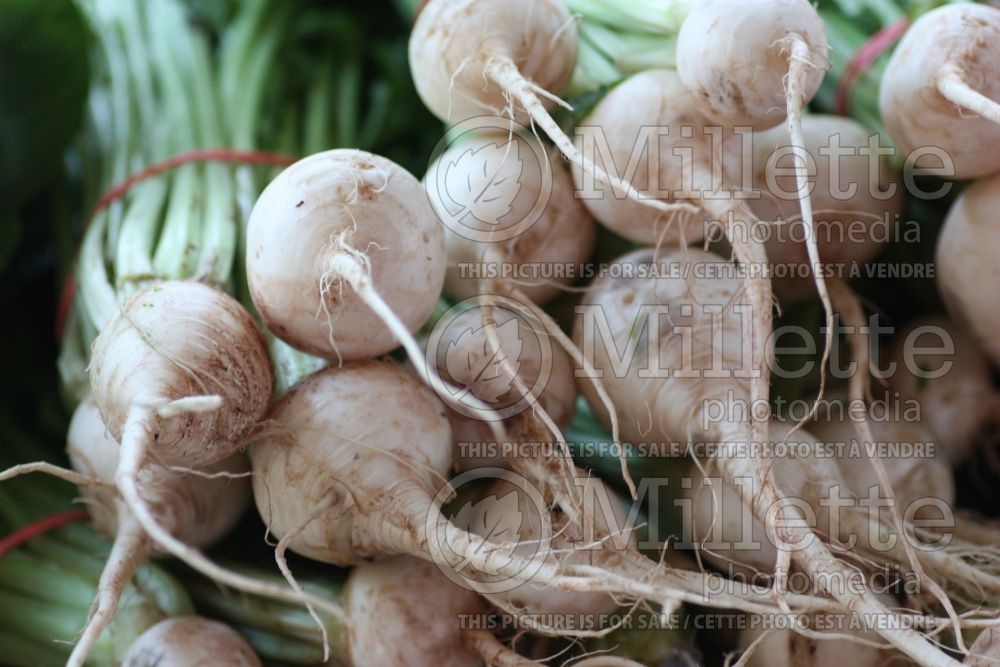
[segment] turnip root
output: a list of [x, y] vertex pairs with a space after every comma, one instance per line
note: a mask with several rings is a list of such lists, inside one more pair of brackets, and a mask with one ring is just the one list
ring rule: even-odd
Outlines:
[[[896, 175], [885, 161], [879, 165], [877, 174], [872, 174], [868, 156], [858, 153], [837, 157], [825, 151], [836, 141], [845, 151], [867, 148], [870, 133], [856, 121], [841, 116], [812, 115], [802, 118], [804, 148], [815, 168], [810, 179], [812, 189], [810, 193], [820, 258], [831, 275], [848, 275], [853, 264], [866, 262], [881, 250], [888, 235], [887, 229], [902, 211], [904, 191], [896, 182]], [[774, 267], [785, 266], [788, 272], [773, 270], [772, 287], [777, 298], [783, 304], [801, 301], [815, 296], [816, 292], [811, 273], [800, 272], [798, 267], [810, 265], [800, 213], [794, 177], [775, 173], [787, 174], [793, 155], [783, 153], [789, 142], [787, 127], [781, 126], [753, 135], [751, 180], [752, 190], [762, 192], [762, 198], [747, 200], [756, 216], [774, 224], [765, 246], [769, 263]], [[732, 172], [730, 177], [734, 183], [743, 176]], [[741, 160], [732, 164], [731, 171], [741, 164]], [[854, 194], [845, 194], [851, 188]]]
[[221, 568], [168, 531], [142, 492], [142, 471], [150, 458], [167, 467], [200, 469], [223, 460], [242, 449], [258, 428], [270, 398], [273, 377], [264, 339], [253, 320], [237, 301], [217, 289], [192, 281], [168, 281], [145, 288], [131, 297], [99, 334], [93, 346], [90, 374], [93, 399], [112, 438], [120, 443], [118, 463], [113, 480], [131, 514], [154, 543], [208, 577], [238, 589], [292, 602], [311, 598], [283, 587], [257, 581]]
[[[816, 94], [824, 73], [828, 48], [825, 27], [812, 5], [802, 0], [704, 0], [694, 4], [684, 20], [678, 33], [677, 54], [677, 70], [684, 84], [691, 92], [702, 113], [710, 120], [728, 126], [751, 126], [756, 130], [768, 129], [782, 123], [793, 109], [797, 111]], [[789, 89], [798, 89], [799, 97], [789, 99]]]
[[[670, 200], [671, 196], [697, 198], [712, 188], [710, 164], [711, 148], [702, 130], [705, 120], [675, 73], [667, 70], [649, 70], [632, 76], [611, 90], [578, 126], [576, 144], [583, 154], [602, 155], [605, 160], [622, 168], [634, 161], [635, 172], [630, 175], [634, 186], [647, 196]], [[614, 196], [612, 188], [599, 182], [588, 182], [586, 171], [573, 164], [573, 174], [576, 191], [584, 193], [583, 202], [597, 220], [613, 232], [638, 243], [669, 247], [681, 242], [685, 245], [700, 241], [705, 236], [705, 223], [697, 215], [670, 215], [644, 206], [639, 202]], [[680, 157], [672, 151], [693, 151], [695, 169], [689, 174], [682, 171]], [[641, 155], [633, 154], [641, 147], [644, 134], [651, 127], [670, 132], [665, 136], [651, 135]], [[692, 137], [685, 138], [680, 135], [683, 127], [693, 127]], [[709, 211], [710, 201], [697, 201]]]
[[[444, 285], [448, 293], [460, 300], [480, 294], [483, 279], [501, 268], [489, 263], [495, 255], [509, 268], [526, 274], [545, 267], [564, 268], [562, 275], [501, 278], [515, 284], [534, 303], [543, 304], [558, 295], [561, 287], [573, 282], [581, 265], [589, 258], [595, 239], [595, 225], [583, 205], [574, 198], [572, 180], [562, 162], [539, 148], [535, 159], [520, 155], [526, 141], [500, 132], [487, 132], [454, 144], [429, 167], [424, 183], [434, 209], [446, 225], [447, 270]], [[495, 252], [487, 253], [491, 245]]]
[[[263, 521], [281, 540], [276, 556], [282, 560], [285, 548], [318, 561], [349, 566], [384, 555], [410, 554], [433, 559], [444, 565], [460, 565], [500, 575], [525, 565], [504, 555], [493, 546], [455, 527], [442, 517], [433, 501], [451, 466], [452, 439], [444, 407], [427, 387], [394, 363], [382, 361], [359, 361], [318, 372], [293, 387], [272, 409], [275, 432], [256, 441], [251, 454], [254, 496]], [[453, 553], [449, 555], [441, 542], [445, 540]]]
[[545, 132], [560, 151], [576, 165], [629, 198], [661, 211], [691, 210], [690, 206], [672, 204], [641, 196], [632, 185], [599, 167], [581, 153], [545, 109], [570, 81], [576, 63], [577, 37], [572, 18], [560, 0], [516, 0], [499, 3], [488, 0], [429, 0], [417, 18], [409, 42], [409, 63], [417, 91], [426, 106], [444, 122], [462, 121], [484, 115], [508, 115], [515, 119], [527, 118]]
[[349, 663], [355, 667], [422, 667], [429, 665], [444, 667], [477, 667], [483, 663], [478, 655], [463, 646], [463, 627], [476, 622], [471, 616], [486, 614], [485, 601], [475, 593], [448, 580], [432, 563], [406, 555], [357, 565], [351, 572], [344, 591], [345, 611], [353, 628], [347, 638]]
[[[955, 179], [972, 179], [1000, 171], [1000, 154], [992, 148], [1000, 143], [1000, 82], [995, 75], [1000, 63], [1000, 9], [983, 4], [956, 3], [943, 6], [921, 15], [906, 32], [886, 66], [879, 91], [879, 105], [887, 131], [903, 155], [908, 157], [922, 147], [933, 147], [933, 167], [942, 167], [941, 160], [949, 161]], [[924, 166], [918, 159], [915, 165]]]
[[[973, 183], [964, 190], [952, 205], [938, 240], [935, 262], [937, 269], [938, 288], [952, 317], [957, 325], [973, 335], [996, 365], [1000, 365], [1000, 339], [996, 335], [1000, 322], [1000, 315], [995, 287], [1000, 276], [1000, 267], [992, 250], [1000, 243], [1000, 228], [995, 224], [996, 213], [1000, 208], [1000, 173]], [[976, 134], [976, 146], [984, 147], [982, 136]], [[999, 151], [983, 150], [994, 155]], [[999, 10], [986, 10], [999, 14]]]
[[123, 667], [261, 667], [262, 663], [243, 637], [229, 627], [219, 622], [195, 616], [184, 616], [164, 620], [149, 629], [135, 641], [124, 659]]
[[[827, 316], [827, 331], [833, 330], [833, 311], [821, 266], [816, 227], [809, 192], [806, 144], [803, 134], [802, 111], [818, 90], [826, 66], [827, 42], [825, 25], [809, 0], [704, 0], [695, 4], [685, 18], [678, 33], [677, 52], [677, 72], [705, 118], [729, 127], [748, 126], [761, 130], [776, 126], [787, 118], [788, 137], [794, 150], [795, 182], [807, 253], [815, 284]], [[824, 369], [832, 347], [832, 333], [827, 333], [823, 360]]]
[[312, 155], [286, 168], [268, 185], [252, 209], [247, 232], [247, 277], [252, 299], [271, 332], [295, 347], [322, 357], [343, 361], [380, 355], [401, 344], [421, 376], [432, 382], [440, 379], [432, 375], [412, 334], [432, 313], [443, 285], [445, 256], [442, 229], [418, 180], [387, 158], [358, 150], [338, 149]]
[[[891, 389], [899, 393], [900, 399], [917, 401], [920, 406], [920, 421], [931, 433], [946, 461], [957, 464], [970, 454], [977, 438], [995, 418], [1000, 405], [1000, 397], [992, 381], [989, 361], [977, 341], [967, 334], [958, 324], [940, 316], [919, 319], [896, 333], [888, 354], [888, 362], [896, 365], [888, 380]], [[932, 348], [926, 352], [916, 353], [919, 347]]]
[[[568, 355], [550, 340], [542, 324], [527, 313], [503, 307], [493, 309], [491, 322], [482, 324], [481, 306], [458, 314], [437, 329], [430, 339], [436, 348], [428, 351], [443, 379], [460, 388], [465, 388], [486, 403], [494, 406], [497, 413], [505, 418], [508, 433], [515, 442], [543, 443], [555, 437], [541, 421], [540, 414], [544, 414], [559, 431], [569, 424], [574, 409], [577, 391], [572, 363]], [[471, 407], [460, 412], [449, 408], [448, 416], [456, 446], [455, 465], [460, 470], [485, 466], [507, 466], [503, 456], [476, 455], [475, 448], [499, 448], [484, 420], [489, 417]], [[500, 350], [494, 349], [490, 334], [495, 334]], [[521, 379], [510, 376], [512, 371]]]
[[[102, 574], [92, 614], [69, 659], [68, 665], [83, 665], [91, 648], [115, 615], [122, 592], [138, 566], [153, 553], [153, 543], [114, 491], [114, 476], [118, 466], [119, 444], [110, 438], [95, 405], [88, 399], [79, 405], [74, 413], [67, 438], [67, 453], [75, 471], [105, 482], [107, 486], [90, 485], [81, 487], [95, 528], [115, 539], [105, 570]], [[173, 471], [153, 462], [144, 466], [138, 475], [140, 492], [162, 526], [181, 541], [195, 547], [209, 546], [227, 534], [249, 504], [250, 491], [248, 478], [249, 463], [243, 454], [235, 453], [225, 459], [187, 474]]]
[[[617, 261], [643, 271], [657, 267], [657, 274], [645, 277], [637, 270], [597, 280], [583, 302], [586, 307], [579, 312], [576, 328], [577, 343], [590, 355], [595, 368], [603, 370], [609, 393], [617, 406], [625, 406], [623, 426], [644, 425], [646, 437], [676, 441], [701, 441], [727, 443], [764, 443], [746, 423], [747, 417], [734, 414], [739, 404], [754, 406], [747, 387], [745, 346], [755, 325], [733, 313], [742, 302], [738, 280], [727, 277], [724, 260], [710, 253], [689, 249], [661, 255], [658, 262], [651, 251], [638, 251]], [[782, 550], [823, 588], [832, 580], [851, 580], [853, 570], [839, 561], [811, 530], [801, 513], [792, 507], [788, 521], [765, 525], [779, 549], [778, 562], [780, 567]], [[757, 456], [731, 452], [714, 458], [725, 479], [750, 478], [758, 488], [740, 488], [742, 501], [764, 522], [772, 508], [788, 507], [771, 464]], [[878, 627], [879, 633], [902, 651], [925, 664], [943, 665], [955, 663], [914, 631], [900, 627]], [[871, 593], [828, 585], [830, 595], [854, 610], [875, 616], [891, 614]], [[643, 317], [642, 306], [668, 307], [670, 319]], [[605, 318], [608, 332], [595, 339], [596, 317]], [[611, 359], [611, 349], [627, 355], [624, 367]], [[713, 406], [721, 406], [723, 413], [712, 415]], [[646, 345], [652, 337], [659, 343], [655, 346]], [[760, 372], [760, 367], [751, 365], [750, 370]]]
[[253, 208], [247, 228], [247, 278], [253, 301], [271, 332], [295, 347], [321, 357], [346, 360], [380, 355], [395, 348], [403, 330], [408, 335], [423, 324], [435, 307], [444, 279], [444, 234], [419, 182], [401, 167], [383, 157], [357, 150], [338, 149], [312, 155], [286, 168], [266, 187]]

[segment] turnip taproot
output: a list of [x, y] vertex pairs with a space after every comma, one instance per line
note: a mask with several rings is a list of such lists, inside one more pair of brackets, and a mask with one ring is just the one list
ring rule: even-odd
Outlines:
[[[787, 131], [794, 154], [795, 182], [807, 253], [815, 285], [825, 309], [828, 331], [832, 330], [833, 311], [823, 274], [808, 180], [808, 156], [803, 132], [802, 111], [818, 90], [825, 70], [828, 45], [825, 26], [816, 9], [808, 0], [704, 0], [694, 5], [681, 24], [677, 44], [677, 72], [705, 118], [728, 127], [747, 126], [760, 130], [776, 126], [787, 118]], [[824, 368], [832, 346], [832, 333], [827, 333], [824, 354]]]
[[[87, 627], [82, 632], [67, 665], [83, 665], [92, 646], [114, 617], [122, 592], [138, 566], [152, 554], [154, 545], [113, 489], [120, 447], [110, 436], [93, 402], [88, 399], [81, 403], [74, 412], [67, 438], [67, 453], [75, 470], [106, 483], [107, 486], [89, 485], [80, 487], [95, 527], [101, 532], [115, 539], [99, 584], [98, 594]], [[242, 453], [234, 453], [225, 459], [190, 473], [175, 472], [156, 463], [148, 463], [138, 474], [140, 493], [162, 526], [181, 541], [195, 547], [209, 546], [226, 535], [249, 504], [250, 491], [248, 478], [249, 463]]]
[[243, 449], [259, 428], [272, 392], [273, 376], [264, 338], [251, 316], [235, 299], [216, 289], [193, 281], [168, 281], [147, 287], [132, 296], [94, 341], [90, 372], [93, 399], [112, 438], [120, 443], [118, 465], [114, 475], [115, 484], [128, 509], [155, 544], [207, 576], [235, 588], [293, 602], [312, 597], [225, 570], [167, 531], [142, 492], [142, 471], [151, 459], [167, 467], [199, 469], [220, 461]]
[[921, 15], [906, 32], [886, 66], [879, 91], [879, 106], [887, 131], [905, 158], [916, 159], [916, 166], [924, 165], [915, 152], [926, 147], [932, 151], [933, 167], [942, 167], [941, 160], [948, 160], [957, 179], [970, 179], [992, 174], [1000, 169], [1000, 153], [992, 148], [1000, 142], [1000, 82], [995, 75], [1000, 63], [1000, 10], [986, 4], [953, 2]]
[[[828, 275], [849, 275], [853, 264], [866, 262], [881, 250], [902, 208], [904, 191], [887, 161], [871, 162], [863, 151], [868, 149], [870, 133], [854, 120], [840, 116], [810, 115], [802, 119], [804, 146], [810, 162], [810, 193], [820, 257], [825, 265], [836, 268]], [[745, 159], [749, 161], [752, 191], [761, 193], [761, 198], [747, 200], [757, 217], [773, 222], [765, 247], [768, 261], [773, 267], [786, 266], [788, 271], [773, 271], [772, 286], [778, 301], [784, 304], [805, 300], [816, 295], [812, 274], [799, 271], [800, 266], [810, 266], [794, 176], [789, 175], [789, 166], [795, 156], [788, 152], [788, 131], [784, 125], [752, 135], [752, 154], [726, 164], [733, 183], [744, 177], [736, 171]], [[846, 152], [838, 156], [831, 149]]]
[[519, 106], [527, 117], [547, 134], [559, 150], [575, 164], [629, 198], [662, 211], [693, 210], [690, 206], [673, 204], [641, 196], [631, 184], [599, 167], [581, 153], [549, 114], [545, 104], [555, 101], [570, 80], [576, 63], [577, 37], [573, 19], [560, 0], [516, 0], [498, 3], [491, 0], [430, 0], [421, 10], [410, 37], [409, 58], [412, 76], [420, 97], [431, 111], [445, 122], [462, 121], [482, 115], [523, 117], [515, 107]]
[[[576, 324], [577, 340], [597, 368], [605, 371], [607, 388], [617, 406], [628, 406], [624, 424], [646, 424], [645, 440], [694, 441], [765, 444], [770, 441], [758, 439], [745, 414], [736, 414], [739, 405], [753, 405], [743, 374], [762, 371], [755, 365], [747, 366], [746, 343], [755, 325], [734, 313], [742, 301], [737, 277], [727, 278], [724, 259], [692, 248], [656, 256], [652, 251], [638, 251], [617, 260], [629, 270], [611, 273], [595, 282], [585, 299]], [[769, 461], [737, 452], [723, 452], [713, 459], [726, 480], [753, 479], [757, 488], [740, 488], [742, 501], [764, 524], [779, 550], [776, 576], [787, 576], [787, 569], [780, 573], [782, 550], [804, 570], [823, 586], [830, 576], [848, 581], [855, 575], [817, 537], [797, 507], [785, 512], [786, 521], [767, 524], [769, 512], [789, 505]], [[914, 630], [892, 626], [877, 628], [884, 638], [915, 659], [934, 665], [955, 664]], [[846, 606], [877, 617], [892, 613], [870, 593], [829, 585], [829, 594]], [[599, 326], [606, 328], [598, 340], [593, 339]], [[625, 352], [625, 364], [611, 358]], [[667, 316], [649, 317], [651, 309]], [[713, 405], [722, 409], [713, 415]]]

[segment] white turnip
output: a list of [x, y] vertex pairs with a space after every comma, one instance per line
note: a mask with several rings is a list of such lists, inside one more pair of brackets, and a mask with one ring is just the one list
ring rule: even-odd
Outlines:
[[[87, 502], [92, 521], [99, 531], [115, 539], [104, 571], [101, 576], [92, 614], [69, 659], [67, 665], [83, 665], [94, 642], [113, 619], [123, 590], [139, 565], [153, 553], [154, 545], [114, 490], [115, 472], [118, 467], [120, 445], [110, 437], [94, 403], [88, 399], [81, 403], [74, 413], [67, 437], [67, 453], [75, 471], [108, 484], [82, 486], [81, 490]], [[227, 534], [249, 504], [249, 462], [242, 453], [235, 453], [221, 461], [188, 473], [174, 471], [155, 463], [149, 463], [141, 469], [138, 476], [140, 493], [160, 524], [180, 541], [195, 547], [210, 546]]]
[[274, 380], [264, 338], [251, 316], [235, 299], [216, 289], [193, 281], [166, 281], [138, 291], [104, 327], [93, 344], [90, 372], [92, 396], [111, 437], [121, 444], [114, 482], [127, 508], [155, 544], [207, 576], [238, 589], [295, 602], [312, 597], [225, 570], [167, 531], [142, 492], [142, 470], [151, 460], [168, 467], [199, 469], [220, 461], [243, 449], [258, 429], [269, 401]]
[[409, 38], [409, 60], [414, 83], [423, 102], [439, 119], [451, 123], [486, 115], [528, 119], [544, 131], [560, 151], [576, 165], [629, 198], [662, 211], [692, 209], [641, 196], [631, 184], [607, 172], [581, 153], [549, 114], [545, 104], [553, 102], [569, 82], [576, 64], [577, 36], [572, 17], [560, 0], [515, 0], [498, 3], [491, 0], [430, 0], [421, 10]]
[[[595, 282], [579, 313], [575, 332], [579, 343], [596, 368], [603, 370], [608, 391], [616, 405], [624, 407], [623, 428], [644, 426], [646, 439], [725, 443], [769, 443], [754, 436], [746, 414], [737, 414], [740, 405], [753, 405], [743, 373], [762, 370], [747, 363], [746, 344], [754, 325], [739, 315], [742, 299], [738, 279], [727, 274], [727, 262], [710, 253], [689, 249], [656, 256], [652, 251], [639, 251], [619, 259], [624, 278], [606, 277]], [[849, 581], [853, 570], [835, 558], [828, 547], [819, 540], [800, 511], [785, 512], [790, 521], [767, 523], [771, 508], [786, 507], [785, 494], [769, 460], [737, 450], [723, 453], [713, 459], [726, 480], [746, 478], [757, 483], [739, 488], [743, 502], [765, 524], [770, 538], [779, 546], [777, 576], [787, 576], [787, 563], [782, 569], [782, 551], [846, 607], [878, 616], [892, 614], [871, 593], [829, 584], [831, 580]], [[915, 631], [900, 627], [878, 627], [880, 634], [908, 655], [929, 665], [955, 664]], [[649, 307], [657, 308], [662, 317], [651, 317]], [[606, 327], [599, 340], [594, 338], [599, 326]], [[626, 353], [625, 364], [611, 357]]]
[[969, 179], [988, 175], [1000, 170], [1000, 153], [994, 149], [1000, 142], [1000, 80], [995, 76], [1000, 63], [1000, 10], [985, 4], [953, 2], [921, 15], [908, 29], [886, 65], [879, 91], [879, 105], [886, 129], [904, 157], [916, 159], [916, 166], [925, 166], [914, 152], [926, 147], [933, 151], [931, 167], [952, 167], [954, 179]]
[[[889, 230], [902, 210], [904, 190], [897, 182], [897, 176], [885, 159], [873, 165], [860, 150], [868, 147], [870, 132], [852, 119], [838, 116], [810, 115], [802, 119], [804, 146], [810, 162], [810, 193], [820, 258], [830, 275], [849, 275], [853, 265], [869, 261], [883, 248]], [[765, 247], [769, 263], [775, 268], [772, 273], [772, 286], [778, 300], [783, 304], [805, 300], [817, 294], [811, 272], [802, 272], [799, 267], [810, 266], [794, 176], [787, 175], [794, 156], [786, 151], [789, 145], [787, 126], [781, 126], [752, 135], [752, 155], [748, 157], [752, 189], [763, 196], [747, 201], [758, 218], [773, 222]], [[726, 165], [733, 183], [743, 177], [735, 169], [743, 164], [744, 155]], [[836, 157], [827, 151], [835, 146], [854, 153]]]
[[122, 667], [261, 667], [262, 663], [244, 638], [231, 628], [219, 622], [195, 616], [184, 616], [164, 620], [149, 629], [134, 642], [125, 657]]

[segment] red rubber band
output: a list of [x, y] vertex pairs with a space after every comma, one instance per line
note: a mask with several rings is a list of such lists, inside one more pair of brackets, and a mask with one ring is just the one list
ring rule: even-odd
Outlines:
[[[115, 201], [123, 197], [139, 183], [186, 164], [200, 162], [222, 162], [235, 164], [281, 166], [288, 166], [298, 159], [285, 155], [263, 151], [224, 149], [198, 149], [180, 153], [160, 162], [149, 166], [108, 189], [96, 202], [87, 219], [85, 227], [89, 225], [93, 218]], [[62, 289], [56, 314], [55, 333], [57, 341], [61, 339], [75, 294], [76, 283], [74, 273], [70, 272], [67, 276]]]
[[85, 510], [79, 509], [62, 512], [49, 516], [27, 525], [19, 529], [0, 540], [0, 556], [1, 556], [41, 535], [64, 525], [75, 522], [87, 520], [90, 514]]
[[865, 44], [861, 46], [846, 66], [844, 73], [837, 85], [834, 108], [837, 115], [848, 115], [848, 105], [851, 93], [858, 80], [879, 56], [885, 52], [897, 42], [907, 30], [910, 24], [909, 20], [904, 18], [874, 34]]

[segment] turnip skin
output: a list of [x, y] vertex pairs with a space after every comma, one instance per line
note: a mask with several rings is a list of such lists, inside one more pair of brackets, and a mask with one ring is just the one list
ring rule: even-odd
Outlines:
[[973, 183], [961, 193], [952, 205], [938, 239], [935, 261], [937, 272], [938, 289], [953, 320], [976, 338], [995, 365], [1000, 365], [1000, 338], [995, 334], [1000, 328], [1000, 310], [995, 286], [1000, 282], [1000, 266], [993, 251], [1000, 243], [1000, 227], [996, 223], [996, 213], [1000, 208], [1000, 173]]
[[261, 667], [262, 663], [244, 638], [228, 626], [216, 621], [194, 616], [185, 616], [164, 620], [149, 629], [135, 641], [125, 657], [122, 667]]
[[[921, 15], [906, 32], [887, 64], [880, 87], [879, 104], [887, 131], [903, 157], [922, 147], [936, 147], [952, 161], [955, 179], [979, 178], [1000, 171], [1000, 153], [992, 148], [1000, 144], [1000, 82], [995, 74], [1000, 67], [1000, 10], [984, 4], [956, 3], [945, 5]], [[933, 167], [942, 166], [935, 158]]]
[[[446, 223], [447, 270], [444, 285], [446, 292], [458, 299], [470, 298], [479, 294], [483, 286], [479, 276], [486, 276], [487, 263], [496, 257], [512, 264], [567, 266], [572, 270], [586, 262], [594, 247], [596, 228], [586, 209], [574, 196], [573, 183], [559, 156], [538, 152], [548, 162], [539, 166], [530, 159], [510, 157], [498, 165], [486, 162], [490, 145], [504, 146], [511, 139], [505, 134], [490, 132], [456, 143], [438, 157], [428, 169], [424, 184], [438, 184], [447, 178], [454, 179], [461, 177], [454, 171], [495, 173], [492, 182], [500, 184], [493, 196], [499, 197], [499, 204], [510, 207], [509, 214], [532, 223], [509, 238], [498, 239], [493, 245], [484, 241], [492, 236], [491, 221], [487, 222], [468, 216], [461, 221], [473, 228], [471, 232], [458, 231]], [[544, 304], [561, 293], [560, 287], [572, 282], [574, 275], [570, 273], [565, 277], [537, 280], [512, 280], [533, 303]], [[440, 187], [427, 187], [432, 206], [446, 221], [450, 215]], [[533, 222], [535, 206], [544, 207]], [[472, 273], [478, 265], [479, 273]]]
[[[216, 289], [194, 281], [171, 281], [144, 288], [127, 301], [117, 316], [106, 325], [94, 342], [90, 372], [92, 396], [113, 439], [122, 442], [127, 420], [135, 415], [139, 406], [155, 413], [148, 422], [153, 435], [147, 446], [156, 459], [164, 464], [195, 468], [219, 461], [241, 447], [266, 410], [274, 383], [264, 338], [249, 314], [235, 299]], [[218, 396], [222, 407], [202, 413], [180, 409], [165, 413], [163, 407], [171, 402], [199, 396]]]
[[[512, 438], [529, 442], [549, 441], [554, 436], [547, 432], [536, 411], [542, 410], [560, 430], [569, 424], [575, 405], [577, 389], [573, 365], [568, 355], [550, 339], [536, 320], [504, 308], [496, 308], [491, 311], [501, 354], [495, 355], [486, 328], [493, 324], [483, 325], [481, 309], [475, 308], [456, 315], [449, 323], [433, 352], [436, 365], [444, 379], [459, 387], [467, 387], [481, 399], [505, 407], [500, 409]], [[477, 457], [463, 454], [462, 443], [488, 443], [495, 442], [488, 426], [483, 421], [485, 415], [463, 413], [449, 408], [448, 415], [455, 444], [455, 465], [459, 470], [487, 466], [504, 467], [508, 465], [502, 457]], [[509, 375], [509, 371], [500, 360], [501, 356], [510, 360], [510, 366], [527, 384], [524, 388], [536, 395], [529, 398]], [[508, 389], [499, 396], [494, 396], [491, 378], [502, 378]], [[452, 364], [448, 363], [448, 357], [468, 360], [468, 366]]]
[[[902, 399], [917, 401], [920, 406], [920, 419], [942, 451], [943, 459], [957, 465], [970, 454], [977, 438], [994, 418], [1000, 401], [991, 376], [990, 361], [980, 346], [962, 327], [942, 316], [934, 316], [919, 319], [896, 333], [888, 351], [889, 362], [897, 364], [895, 371], [888, 379], [890, 386]], [[907, 339], [914, 345], [930, 345], [935, 347], [942, 342], [937, 334], [917, 337], [913, 336], [916, 330], [923, 327], [949, 337], [954, 347], [954, 354], [917, 354], [907, 350]], [[951, 365], [950, 371], [938, 377], [921, 377], [922, 370], [937, 371], [943, 362]]]
[[572, 19], [562, 3], [555, 0], [498, 3], [479, 0], [432, 0], [423, 7], [414, 26], [409, 45], [409, 57], [417, 91], [426, 106], [439, 118], [448, 123], [482, 115], [497, 115], [510, 105], [506, 88], [483, 76], [489, 67], [507, 61], [539, 88], [559, 94], [569, 82], [576, 64], [577, 36], [571, 25]]
[[823, 78], [828, 46], [823, 22], [812, 5], [801, 0], [703, 0], [694, 4], [680, 28], [677, 46], [677, 70], [684, 84], [691, 92], [702, 114], [710, 120], [729, 126], [750, 126], [759, 131], [781, 124], [786, 116], [786, 81], [793, 44], [798, 41], [806, 46], [805, 52], [795, 56], [807, 59], [811, 65], [802, 84], [804, 104], [814, 96]]
[[270, 416], [278, 426], [274, 435], [256, 442], [251, 453], [254, 495], [259, 512], [271, 531], [279, 538], [301, 525], [305, 516], [326, 503], [331, 508], [308, 523], [288, 546], [292, 551], [313, 559], [340, 565], [354, 565], [384, 554], [386, 549], [401, 549], [397, 543], [384, 544], [380, 541], [388, 536], [377, 532], [379, 513], [391, 510], [394, 517], [414, 531], [423, 528], [427, 506], [417, 501], [428, 500], [446, 477], [451, 463], [452, 440], [444, 407], [419, 380], [391, 362], [359, 361], [316, 373], [292, 388], [274, 407]]
[[380, 156], [358, 150], [338, 149], [311, 155], [286, 168], [264, 189], [249, 218], [247, 236], [247, 273], [252, 299], [271, 331], [294, 347], [326, 358], [347, 360], [380, 355], [399, 345], [394, 336], [345, 274], [339, 270], [335, 260], [355, 260], [368, 275], [372, 287], [411, 332], [416, 330], [432, 313], [444, 279], [444, 239], [442, 226], [431, 209], [419, 181], [396, 164]]
[[[742, 350], [747, 334], [740, 324], [712, 324], [711, 314], [701, 311], [705, 305], [723, 304], [723, 315], [740, 301], [732, 295], [737, 282], [713, 271], [671, 272], [667, 266], [667, 278], [650, 277], [645, 279], [615, 278], [597, 280], [585, 298], [585, 303], [601, 305], [619, 350], [629, 338], [649, 335], [637, 329], [638, 307], [644, 304], [681, 306], [682, 301], [694, 306], [692, 315], [671, 321], [666, 330], [659, 330], [658, 363], [646, 365], [661, 370], [711, 368], [719, 371], [718, 360], [712, 366], [711, 345], [694, 342], [692, 351], [685, 353], [680, 341], [682, 334], [670, 331], [680, 323], [693, 333], [688, 338], [722, 336], [721, 349], [726, 350], [725, 337], [736, 340], [735, 350]], [[701, 372], [685, 378], [669, 372], [667, 378], [636, 378], [645, 353], [633, 354], [629, 368], [607, 384], [609, 393], [618, 406], [646, 406], [646, 440], [664, 439], [670, 442], [701, 441], [729, 443], [764, 442], [752, 425], [731, 419], [703, 419], [707, 399], [721, 399], [726, 406], [740, 400], [752, 405], [746, 383], [735, 377], [707, 378]], [[735, 455], [713, 458], [727, 480], [743, 477], [758, 480], [757, 489], [742, 489], [742, 500], [760, 519], [785, 496], [771, 467], [757, 457]], [[779, 542], [799, 545], [792, 553], [787, 552], [809, 575], [853, 576], [809, 528], [799, 525], [769, 526]], [[880, 634], [903, 652], [927, 664], [954, 665], [954, 661], [929, 644], [926, 639], [910, 629], [878, 628]], [[834, 585], [828, 592], [853, 610], [865, 609], [876, 615], [892, 613], [869, 592], [839, 590]], [[722, 258], [691, 249], [659, 254], [660, 263], [719, 265]], [[635, 257], [626, 256], [618, 261], [649, 264], [654, 259], [652, 251], [638, 251]], [[603, 358], [594, 358], [594, 367], [608, 371], [612, 367], [606, 349]], [[724, 357], [730, 365], [745, 369], [746, 360], [727, 352]], [[640, 416], [625, 411], [626, 428]], [[579, 315], [576, 327], [577, 337], [584, 325]], [[597, 343], [595, 357], [603, 346]], [[781, 551], [776, 572], [781, 568]]]
[[[637, 149], [641, 128], [669, 128], [669, 135], [660, 139], [650, 138], [648, 150], [657, 150], [658, 171], [650, 173], [649, 160], [640, 159], [632, 181], [640, 191], [650, 196], [660, 191], [682, 192], [693, 198], [712, 188], [710, 172], [698, 168], [691, 178], [680, 172], [680, 159], [672, 150], [691, 147], [697, 160], [707, 160], [708, 137], [700, 132], [705, 122], [691, 96], [686, 91], [676, 73], [668, 70], [648, 70], [630, 77], [608, 92], [579, 125], [593, 127], [605, 136], [610, 155], [605, 157], [621, 168], [628, 164], [630, 155]], [[698, 213], [673, 215], [647, 207], [640, 202], [624, 198], [603, 182], [585, 180], [585, 171], [574, 163], [572, 167], [575, 188], [587, 193], [582, 202], [600, 223], [612, 231], [630, 240], [643, 244], [670, 247], [681, 241], [687, 244], [696, 243], [704, 237], [705, 226]], [[586, 137], [591, 130], [577, 130], [576, 146], [587, 155], [590, 142]], [[692, 137], [687, 139], [680, 136], [681, 127], [693, 127]]]
[[485, 601], [475, 593], [448, 580], [433, 563], [407, 556], [398, 556], [371, 563], [360, 564], [351, 571], [344, 592], [345, 611], [352, 622], [348, 642], [351, 665], [355, 667], [423, 667], [428, 664], [443, 667], [478, 667], [483, 664], [482, 659], [463, 645], [462, 616], [482, 615], [486, 613]]

